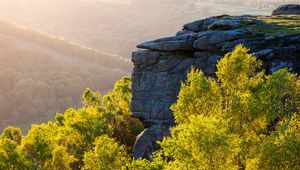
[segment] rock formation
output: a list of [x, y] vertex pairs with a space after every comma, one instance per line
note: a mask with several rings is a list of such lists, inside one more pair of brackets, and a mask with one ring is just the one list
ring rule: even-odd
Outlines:
[[[237, 44], [242, 44], [248, 48], [255, 56], [264, 61], [264, 69], [270, 74], [284, 67], [289, 67], [294, 72], [300, 73], [300, 16], [291, 16], [292, 18], [285, 17], [284, 21], [289, 22], [289, 19], [299, 21], [298, 29], [290, 29], [289, 24], [286, 28], [277, 22], [272, 23], [272, 21], [277, 19], [283, 21], [279, 16], [233, 16], [224, 15], [220, 16], [216, 16], [183, 25], [183, 30], [178, 32], [175, 36], [160, 39], [143, 43], [136, 47], [143, 49], [133, 53], [132, 60], [134, 64], [134, 68], [132, 76], [132, 84], [133, 94], [131, 108], [134, 117], [139, 119], [143, 122], [145, 129], [137, 138], [134, 150], [134, 157], [151, 159], [151, 153], [160, 147], [155, 142], [163, 139], [163, 137], [169, 135], [169, 128], [174, 126], [174, 118], [170, 106], [176, 102], [181, 82], [186, 79], [186, 74], [192, 66], [199, 68], [208, 76], [215, 76], [216, 64], [221, 57], [228, 52], [232, 51]], [[280, 7], [273, 12], [273, 15], [284, 14], [299, 14], [299, 5], [292, 5]]]
[[289, 4], [287, 5], [283, 5], [278, 8], [277, 9], [273, 11], [272, 15], [300, 15], [300, 5], [294, 4]]

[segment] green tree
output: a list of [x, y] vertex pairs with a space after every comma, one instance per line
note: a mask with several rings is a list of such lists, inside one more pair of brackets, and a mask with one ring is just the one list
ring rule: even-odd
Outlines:
[[0, 169], [22, 170], [28, 168], [28, 162], [24, 157], [20, 151], [17, 142], [5, 137], [4, 137], [0, 139]]
[[102, 106], [106, 112], [108, 116], [108, 124], [112, 132], [112, 137], [116, 139], [120, 144], [126, 145], [128, 151], [131, 152], [137, 135], [143, 130], [143, 126], [141, 122], [137, 119], [131, 118], [131, 113], [129, 105], [130, 105], [132, 92], [131, 85], [131, 80], [128, 76], [123, 78], [115, 83], [114, 88], [112, 92], [108, 92], [108, 94], [103, 97]]
[[92, 93], [91, 89], [87, 88], [83, 94], [82, 97], [83, 101], [83, 105], [86, 107], [93, 106], [95, 107], [100, 105], [101, 100], [101, 96], [99, 91], [93, 92]]
[[46, 169], [53, 170], [71, 170], [71, 166], [70, 168], [71, 163], [75, 161], [76, 159], [68, 153], [65, 147], [60, 145], [55, 147], [52, 152], [52, 159], [47, 162], [46, 165]]
[[52, 157], [51, 151], [52, 153], [52, 146], [54, 141], [51, 132], [53, 129], [44, 123], [43, 125], [34, 125], [22, 141], [21, 146], [22, 153], [26, 155], [26, 156], [31, 162], [31, 167], [33, 168], [37, 168], [42, 169], [47, 166], [45, 166], [47, 161], [53, 158]]
[[259, 71], [262, 62], [249, 54], [247, 49], [240, 45], [234, 51], [227, 54], [217, 65], [218, 71], [216, 71], [217, 79], [206, 78], [200, 70], [192, 69], [186, 82], [182, 84], [177, 103], [170, 108], [174, 111], [177, 126], [171, 129], [171, 137], [166, 138], [160, 143], [162, 147], [160, 155], [164, 155], [169, 161], [163, 165], [165, 169], [209, 169], [277, 169], [297, 169], [299, 165], [299, 149], [300, 145], [299, 130], [298, 125], [300, 120], [294, 116], [299, 114], [300, 81], [297, 75], [288, 72], [288, 69], [282, 69], [271, 75], [265, 75], [264, 71]]
[[17, 142], [18, 145], [20, 145], [22, 138], [22, 132], [20, 128], [17, 128], [9, 126], [8, 128], [7, 126], [6, 130], [5, 128], [1, 136], [1, 138], [5, 138], [5, 137], [14, 141]]
[[94, 144], [95, 146], [92, 150], [85, 153], [84, 158], [84, 162], [85, 164], [83, 169], [92, 170], [110, 170], [121, 169], [121, 168], [126, 166], [128, 163], [130, 159], [126, 152], [125, 147], [120, 145], [111, 138], [107, 136], [102, 136], [98, 138], [97, 138]]

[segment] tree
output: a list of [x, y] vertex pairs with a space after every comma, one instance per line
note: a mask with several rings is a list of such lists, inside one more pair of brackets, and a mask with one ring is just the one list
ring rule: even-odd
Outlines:
[[42, 169], [46, 167], [46, 165], [45, 167], [47, 161], [52, 159], [52, 148], [54, 140], [53, 139], [53, 134], [52, 136], [51, 132], [53, 129], [45, 124], [41, 125], [34, 125], [22, 141], [21, 146], [22, 153], [31, 161], [31, 167], [34, 168]]
[[100, 105], [101, 97], [101, 96], [99, 91], [93, 92], [88, 88], [87, 88], [83, 94], [82, 97], [83, 101], [83, 105], [86, 107], [91, 106], [98, 106]]
[[100, 170], [98, 169], [105, 170], [109, 170], [122, 169], [123, 165], [125, 167], [128, 163], [130, 159], [126, 152], [125, 147], [120, 145], [111, 138], [108, 138], [110, 137], [104, 135], [96, 139], [95, 144], [94, 142], [95, 147], [90, 151], [85, 153], [84, 158], [84, 162], [85, 164], [83, 169], [94, 170]]
[[141, 122], [135, 118], [131, 118], [131, 113], [129, 105], [130, 105], [132, 92], [131, 85], [131, 80], [128, 76], [123, 78], [115, 83], [113, 91], [109, 93], [103, 97], [102, 105], [106, 112], [109, 116], [109, 125], [112, 131], [112, 137], [116, 139], [120, 144], [126, 145], [128, 151], [131, 152], [137, 135], [143, 130], [143, 126]]
[[160, 155], [164, 155], [168, 161], [164, 165], [164, 169], [196, 169], [200, 167], [203, 169], [254, 169], [267, 169], [271, 168], [286, 169], [297, 169], [299, 166], [299, 149], [300, 145], [299, 130], [298, 126], [299, 122], [300, 94], [300, 81], [297, 75], [288, 72], [288, 69], [282, 69], [271, 75], [267, 75], [262, 71], [260, 71], [261, 62], [248, 53], [247, 49], [240, 45], [234, 51], [227, 54], [217, 65], [218, 70], [216, 73], [218, 79], [206, 78], [200, 70], [192, 69], [186, 82], [182, 84], [177, 102], [171, 108], [174, 112], [177, 126], [171, 129], [171, 137], [167, 137], [160, 143], [162, 147]]
[[69, 154], [64, 146], [60, 145], [55, 147], [52, 152], [52, 159], [47, 162], [46, 165], [46, 169], [53, 170], [71, 170], [70, 164], [76, 160], [74, 157]]
[[7, 126], [6, 130], [5, 128], [1, 136], [1, 138], [7, 138], [13, 140], [13, 141], [17, 142], [18, 145], [20, 145], [22, 138], [22, 132], [20, 128], [17, 128], [9, 126], [8, 128]]
[[0, 169], [9, 169], [18, 170], [27, 169], [28, 167], [28, 162], [21, 153], [18, 147], [18, 146], [17, 142], [10, 139], [6, 137], [2, 137], [0, 140]]

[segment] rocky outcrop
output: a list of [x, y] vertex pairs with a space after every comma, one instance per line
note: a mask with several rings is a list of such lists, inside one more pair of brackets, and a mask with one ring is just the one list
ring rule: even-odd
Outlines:
[[283, 5], [278, 8], [277, 9], [273, 11], [272, 15], [300, 15], [300, 5], [298, 4], [289, 4], [287, 5]]
[[134, 69], [132, 75], [132, 84], [133, 94], [131, 108], [134, 117], [139, 119], [143, 122], [145, 129], [138, 137], [134, 149], [134, 157], [151, 159], [151, 153], [160, 147], [155, 142], [170, 134], [168, 128], [174, 126], [174, 117], [170, 107], [177, 99], [181, 83], [186, 79], [186, 75], [192, 66], [199, 68], [208, 76], [214, 77], [218, 60], [228, 52], [233, 50], [237, 44], [242, 44], [248, 48], [253, 55], [264, 61], [264, 68], [269, 74], [274, 72], [283, 67], [290, 67], [292, 71], [300, 73], [300, 34], [290, 32], [285, 34], [283, 30], [274, 34], [258, 31], [254, 28], [263, 28], [269, 25], [258, 17], [252, 16], [233, 16], [224, 15], [207, 18], [184, 25], [183, 30], [179, 32], [174, 36], [146, 42], [136, 46], [144, 50], [133, 52], [132, 60], [134, 64]]

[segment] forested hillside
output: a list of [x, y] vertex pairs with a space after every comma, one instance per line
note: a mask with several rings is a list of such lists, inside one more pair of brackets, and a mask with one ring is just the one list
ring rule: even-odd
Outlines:
[[131, 67], [130, 62], [118, 56], [106, 54], [93, 49], [70, 43], [58, 37], [16, 25], [5, 20], [0, 19], [0, 24], [0, 118], [0, 123], [1, 129], [8, 125], [15, 125], [24, 128], [24, 130], [29, 128], [31, 123], [36, 122], [43, 122], [54, 118], [56, 112], [64, 111], [68, 106], [76, 107], [80, 106], [81, 94], [87, 86], [105, 92], [112, 88], [115, 81], [128, 74]]

